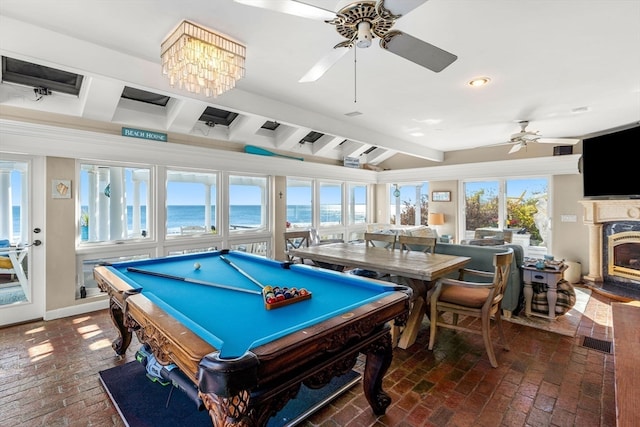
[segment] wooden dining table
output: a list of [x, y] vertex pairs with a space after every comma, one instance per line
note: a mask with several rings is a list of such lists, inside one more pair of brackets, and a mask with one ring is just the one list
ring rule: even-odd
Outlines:
[[368, 246], [363, 243], [350, 243], [344, 242], [297, 248], [289, 251], [292, 255], [322, 263], [352, 268], [358, 268], [375, 271], [380, 273], [404, 277], [412, 281], [413, 285], [417, 288], [423, 287], [420, 297], [415, 298], [405, 327], [397, 341], [397, 346], [406, 349], [415, 342], [423, 317], [426, 313], [427, 299], [427, 291], [434, 285], [436, 280], [450, 273], [461, 269], [470, 261], [469, 257], [411, 251]]

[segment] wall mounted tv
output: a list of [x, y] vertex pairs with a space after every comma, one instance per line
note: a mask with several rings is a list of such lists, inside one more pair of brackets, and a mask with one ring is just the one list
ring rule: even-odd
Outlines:
[[636, 154], [640, 144], [640, 126], [636, 126], [630, 128], [590, 138], [584, 138], [583, 143], [582, 166], [584, 197], [603, 198], [640, 198], [640, 177], [638, 173], [640, 166], [640, 157]]

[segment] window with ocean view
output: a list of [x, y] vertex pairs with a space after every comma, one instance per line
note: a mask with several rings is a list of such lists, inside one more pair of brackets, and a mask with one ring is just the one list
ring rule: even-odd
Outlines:
[[348, 184], [349, 192], [349, 208], [348, 210], [349, 224], [367, 224], [367, 185], [363, 184]]
[[98, 242], [119, 241], [150, 237], [152, 211], [148, 208], [150, 204], [150, 186], [151, 168], [90, 164], [80, 164], [80, 182], [78, 190], [79, 198], [79, 227], [80, 241], [90, 243]]
[[267, 228], [269, 199], [268, 190], [268, 180], [266, 177], [229, 175], [229, 229], [232, 233], [244, 230], [258, 230]]
[[286, 191], [287, 208], [286, 215], [287, 227], [311, 227], [313, 223], [313, 180], [302, 178], [287, 178]]
[[176, 170], [168, 170], [166, 186], [166, 236], [196, 236], [211, 233], [216, 234], [218, 229], [217, 205], [218, 173], [197, 172]]
[[319, 189], [320, 226], [332, 226], [339, 225], [343, 223], [342, 215], [343, 211], [342, 198], [342, 183], [320, 182]]

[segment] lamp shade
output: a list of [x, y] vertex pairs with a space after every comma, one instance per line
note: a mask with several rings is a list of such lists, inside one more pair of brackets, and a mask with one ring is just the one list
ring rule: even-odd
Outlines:
[[428, 216], [428, 225], [443, 225], [444, 223], [444, 214], [442, 213], [429, 213]]

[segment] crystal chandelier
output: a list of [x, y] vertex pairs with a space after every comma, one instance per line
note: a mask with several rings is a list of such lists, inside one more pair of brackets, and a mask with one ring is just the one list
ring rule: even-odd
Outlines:
[[202, 93], [207, 97], [219, 95], [235, 87], [236, 81], [243, 77], [245, 72], [245, 59], [246, 47], [240, 44], [192, 22], [185, 20], [161, 43], [162, 72], [169, 77], [170, 84], [173, 88], [177, 84], [179, 88], [198, 94]]

